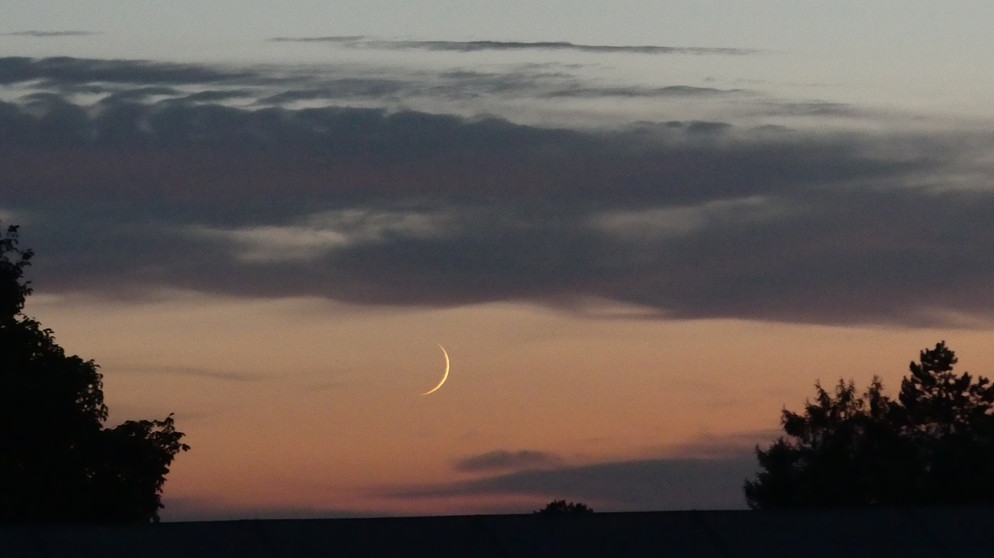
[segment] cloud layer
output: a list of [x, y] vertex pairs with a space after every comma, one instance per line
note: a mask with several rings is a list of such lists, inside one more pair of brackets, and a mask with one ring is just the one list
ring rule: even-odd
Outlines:
[[[888, 127], [869, 132], [838, 124], [848, 107], [829, 104], [804, 116], [824, 121], [823, 129], [696, 119], [630, 122], [601, 129], [516, 124], [502, 117], [457, 115], [401, 108], [414, 87], [410, 77], [324, 76], [320, 82], [262, 69], [218, 68], [130, 61], [0, 59], [0, 79], [7, 101], [0, 103], [0, 213], [21, 222], [24, 241], [39, 253], [31, 275], [43, 290], [90, 290], [113, 296], [164, 287], [269, 297], [314, 295], [367, 304], [456, 305], [498, 300], [520, 300], [583, 311], [589, 299], [641, 304], [659, 316], [682, 318], [723, 317], [828, 323], [896, 323], [911, 325], [989, 322], [994, 314], [994, 206], [990, 162], [994, 137], [984, 131]], [[672, 84], [653, 94], [725, 99], [742, 93]], [[450, 72], [438, 96], [480, 85], [478, 72]], [[651, 89], [586, 86], [563, 94], [602, 98]], [[790, 114], [802, 104], [747, 97], [758, 112]], [[524, 102], [547, 94], [522, 85], [514, 91]], [[512, 73], [486, 76], [489, 85], [513, 81]]]

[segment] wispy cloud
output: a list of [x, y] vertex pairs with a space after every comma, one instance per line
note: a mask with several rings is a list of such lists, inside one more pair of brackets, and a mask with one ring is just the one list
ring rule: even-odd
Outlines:
[[25, 31], [21, 31], [2, 33], [0, 35], [13, 36], [22, 36], [42, 38], [61, 37], [68, 37], [87, 36], [100, 34], [99, 32], [76, 30], [48, 31], [40, 30], [27, 30]]
[[520, 450], [516, 451], [502, 450], [496, 450], [459, 459], [454, 462], [454, 467], [457, 471], [470, 472], [496, 471], [553, 467], [561, 465], [563, 460], [559, 456], [550, 453], [531, 450]]
[[141, 365], [130, 366], [130, 365], [120, 367], [130, 370], [134, 370], [142, 373], [155, 374], [188, 376], [213, 380], [235, 382], [250, 382], [259, 380], [262, 377], [256, 374], [215, 370], [191, 367], [165, 367]]
[[592, 87], [580, 87], [557, 90], [547, 93], [547, 97], [690, 97], [713, 96], [725, 96], [746, 93], [742, 90], [726, 90], [710, 88], [683, 86], [668, 86], [656, 88], [634, 87], [604, 87], [600, 88]]
[[386, 40], [360, 36], [327, 36], [323, 37], [278, 37], [270, 40], [277, 42], [322, 42], [335, 43], [354, 48], [364, 48], [406, 50], [423, 50], [461, 52], [471, 52], [491, 50], [501, 51], [519, 50], [572, 51], [590, 53], [615, 53], [661, 55], [673, 54], [708, 55], [742, 55], [755, 54], [760, 51], [752, 49], [709, 47], [681, 47], [650, 45], [604, 45], [582, 44], [560, 41], [546, 41], [534, 42], [485, 40], [469, 41], [407, 40]]

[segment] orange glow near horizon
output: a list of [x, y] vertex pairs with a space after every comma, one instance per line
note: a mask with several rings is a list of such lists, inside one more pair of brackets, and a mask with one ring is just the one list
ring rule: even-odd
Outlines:
[[[54, 330], [57, 341], [68, 351], [100, 363], [112, 422], [137, 418], [159, 418], [172, 411], [192, 450], [178, 457], [166, 483], [164, 519], [176, 508], [193, 515], [289, 513], [443, 514], [536, 509], [543, 501], [529, 496], [402, 498], [392, 492], [478, 478], [482, 474], [456, 470], [455, 461], [497, 450], [545, 452], [570, 465], [653, 458], [719, 456], [771, 441], [782, 407], [797, 408], [812, 394], [816, 379], [829, 386], [843, 376], [863, 386], [877, 373], [893, 395], [917, 351], [944, 338], [961, 358], [960, 369], [984, 375], [984, 364], [994, 362], [990, 332], [811, 326], [724, 320], [681, 321], [589, 318], [527, 305], [499, 304], [443, 309], [362, 308], [312, 299], [257, 300], [213, 297], [194, 293], [172, 293], [152, 302], [121, 302], [35, 295], [26, 311]], [[451, 375], [443, 388], [429, 398], [420, 395], [439, 379], [439, 342], [451, 355]]]

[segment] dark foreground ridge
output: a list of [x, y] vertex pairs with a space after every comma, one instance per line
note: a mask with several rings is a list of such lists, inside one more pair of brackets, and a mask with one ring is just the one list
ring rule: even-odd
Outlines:
[[7, 558], [64, 556], [104, 558], [131, 557], [191, 558], [235, 556], [245, 558], [332, 556], [367, 557], [523, 557], [566, 556], [573, 558], [600, 556], [735, 557], [859, 557], [863, 556], [940, 557], [988, 557], [994, 550], [994, 507], [973, 508], [772, 511], [716, 511], [601, 513], [577, 516], [501, 515], [309, 520], [257, 520], [150, 524], [127, 526], [0, 526], [0, 554]]

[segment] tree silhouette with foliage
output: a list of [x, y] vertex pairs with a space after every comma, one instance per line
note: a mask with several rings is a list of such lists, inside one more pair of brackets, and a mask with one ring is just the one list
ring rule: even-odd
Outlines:
[[55, 342], [52, 331], [23, 313], [25, 301], [32, 291], [23, 274], [34, 253], [18, 248], [18, 228], [12, 225], [0, 234], [0, 380], [4, 389], [0, 390], [0, 522], [48, 522], [69, 523], [92, 522], [158, 522], [163, 483], [176, 453], [190, 449], [180, 441], [184, 434], [175, 430], [172, 414], [161, 420], [129, 421], [110, 429], [102, 426], [108, 415], [102, 393], [102, 377], [95, 362], [68, 355]]
[[543, 509], [535, 511], [536, 514], [551, 515], [580, 515], [593, 513], [593, 509], [582, 503], [567, 502], [564, 500], [555, 500], [546, 505]]
[[756, 449], [761, 472], [745, 483], [745, 495], [750, 508], [761, 509], [804, 507], [839, 507], [988, 504], [994, 503], [994, 387], [987, 378], [952, 372], [957, 360], [954, 352], [941, 341], [932, 349], [921, 350], [919, 361], [909, 363], [910, 376], [904, 377], [897, 401], [885, 396], [881, 381], [875, 377], [865, 392], [858, 394], [853, 381], [840, 381], [831, 393], [816, 382], [816, 399], [807, 402], [802, 414], [783, 409], [781, 421], [784, 432], [767, 450]]

